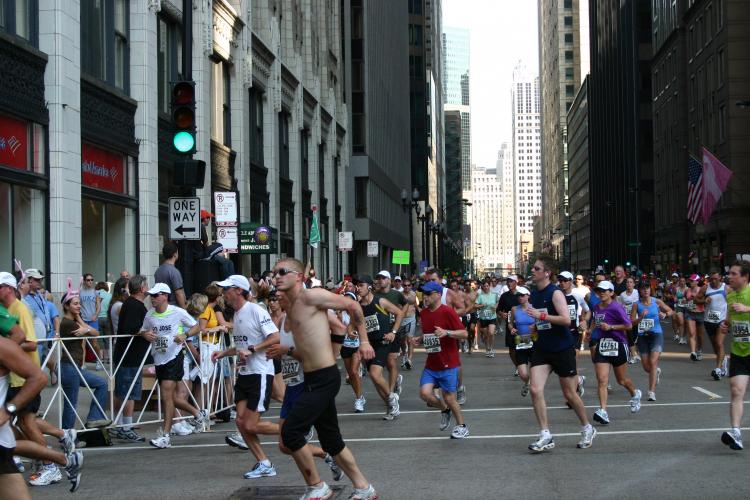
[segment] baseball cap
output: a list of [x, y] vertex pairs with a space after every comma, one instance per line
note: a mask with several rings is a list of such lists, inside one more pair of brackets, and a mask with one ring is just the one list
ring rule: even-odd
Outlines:
[[526, 287], [520, 286], [516, 288], [516, 293], [519, 295], [530, 295], [530, 292]]
[[568, 271], [563, 271], [558, 274], [558, 277], [561, 277], [567, 280], [573, 280], [574, 278], [574, 276]]
[[394, 281], [402, 281], [402, 278], [398, 275], [393, 278]]
[[13, 288], [17, 288], [17, 281], [15, 277], [11, 273], [5, 272], [0, 272], [0, 285], [7, 285]]
[[239, 288], [246, 291], [250, 291], [250, 286], [249, 282], [246, 277], [240, 275], [231, 275], [223, 281], [217, 283], [217, 286], [224, 288], [230, 288], [234, 287]]
[[612, 283], [607, 280], [603, 280], [605, 281], [602, 281], [596, 285], [595, 289], [608, 290], [614, 291], [614, 287]]
[[670, 276], [675, 277], [679, 277], [679, 274], [676, 272], [675, 272]]
[[506, 281], [510, 281], [510, 280], [518, 282], [518, 277], [514, 274], [510, 274], [506, 279]]
[[373, 280], [371, 276], [366, 274], [362, 274], [360, 275], [356, 275], [353, 280], [353, 283], [356, 285], [361, 283], [365, 283], [369, 285], [373, 285]]
[[40, 279], [40, 280], [44, 278], [44, 273], [39, 270], [35, 268], [31, 268], [24, 271], [24, 276], [36, 279]]
[[700, 280], [700, 276], [699, 275], [694, 273], [695, 274], [690, 275], [689, 280], [692, 281], [698, 281]]
[[439, 284], [432, 281], [428, 281], [419, 288], [424, 293], [431, 293], [436, 292], [442, 294], [444, 288]]
[[167, 284], [163, 283], [156, 283], [153, 287], [146, 292], [147, 295], [157, 295], [161, 293], [171, 294], [171, 290]]
[[202, 219], [209, 218], [213, 218], [214, 216], [215, 215], [205, 209], [201, 209], [200, 214], [200, 218]]
[[381, 270], [376, 276], [377, 277], [384, 277], [390, 279], [391, 279], [391, 275], [389, 271], [385, 270]]

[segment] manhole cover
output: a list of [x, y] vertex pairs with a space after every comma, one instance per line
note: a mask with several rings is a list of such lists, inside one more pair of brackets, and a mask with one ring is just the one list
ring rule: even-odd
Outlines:
[[[305, 486], [252, 486], [250, 487], [242, 488], [236, 491], [229, 496], [229, 500], [246, 500], [259, 498], [273, 500], [288, 500], [292, 499], [296, 500], [305, 493]], [[333, 493], [332, 499], [341, 499], [345, 498], [345, 486], [331, 486]]]

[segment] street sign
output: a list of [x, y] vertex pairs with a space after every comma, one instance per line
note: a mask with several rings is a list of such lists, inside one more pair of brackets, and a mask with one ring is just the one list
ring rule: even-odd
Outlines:
[[239, 228], [239, 252], [242, 254], [274, 254], [278, 253], [277, 246], [276, 228], [257, 223], [251, 222], [249, 223], [240, 223]]
[[367, 244], [367, 256], [370, 257], [377, 257], [378, 255], [378, 241], [368, 241]]
[[237, 192], [214, 192], [214, 213], [215, 217], [214, 221], [217, 227], [226, 226], [237, 226]]
[[197, 197], [169, 197], [169, 235], [171, 240], [199, 240], [201, 235], [199, 214], [200, 210], [200, 199]]
[[218, 227], [216, 232], [217, 238], [217, 242], [221, 244], [228, 253], [238, 253], [238, 227], [225, 226], [227, 227]]
[[353, 248], [353, 232], [338, 232], [338, 247], [339, 251], [351, 251]]
[[393, 264], [406, 265], [410, 265], [410, 252], [407, 250], [393, 250], [392, 261]]

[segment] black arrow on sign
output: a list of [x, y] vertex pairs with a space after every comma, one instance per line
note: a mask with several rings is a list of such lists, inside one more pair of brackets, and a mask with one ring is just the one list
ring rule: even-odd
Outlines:
[[192, 227], [193, 228], [185, 228], [182, 224], [175, 229], [175, 232], [177, 232], [184, 237], [184, 233], [194, 233], [196, 232], [196, 228]]

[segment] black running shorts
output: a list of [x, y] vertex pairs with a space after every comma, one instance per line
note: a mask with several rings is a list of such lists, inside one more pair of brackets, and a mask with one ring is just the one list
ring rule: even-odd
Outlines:
[[7, 474], [20, 474], [20, 473], [13, 460], [13, 456], [15, 448], [7, 448], [0, 445], [0, 475]]
[[739, 356], [731, 353], [730, 357], [729, 368], [729, 378], [739, 375], [750, 375], [750, 356]]
[[182, 381], [184, 374], [184, 355], [181, 351], [174, 359], [162, 365], [155, 366], [155, 374], [158, 381]]
[[534, 348], [531, 356], [530, 365], [531, 367], [543, 365], [550, 365], [554, 373], [561, 377], [568, 377], [577, 375], [576, 364], [576, 352], [574, 346], [559, 352], [549, 352]]
[[246, 401], [246, 407], [250, 410], [262, 413], [268, 410], [272, 389], [274, 376], [267, 374], [263, 375], [259, 374], [250, 374], [246, 375], [238, 375], [234, 387], [235, 394], [234, 398], [235, 402]]

